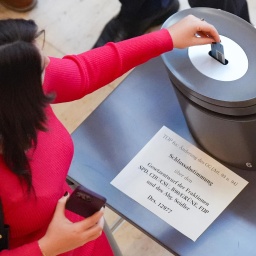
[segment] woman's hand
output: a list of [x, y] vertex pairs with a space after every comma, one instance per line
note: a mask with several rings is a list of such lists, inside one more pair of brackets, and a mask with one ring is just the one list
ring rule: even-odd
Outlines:
[[210, 44], [214, 42], [220, 42], [220, 37], [217, 31], [214, 26], [208, 23], [204, 20], [196, 17], [192, 15], [188, 15], [188, 16], [182, 19], [168, 28], [168, 30], [171, 35], [173, 42], [174, 48], [181, 48], [179, 49], [185, 48], [196, 45]]
[[103, 213], [103, 209], [102, 209], [91, 216], [81, 221], [74, 223], [70, 222], [65, 216], [65, 204], [68, 196], [64, 196], [59, 200], [52, 220], [47, 229], [45, 236], [41, 238], [38, 242], [41, 249], [44, 254], [48, 256], [54, 256], [74, 249], [83, 245], [88, 242], [97, 238], [101, 235], [103, 228], [104, 224]]

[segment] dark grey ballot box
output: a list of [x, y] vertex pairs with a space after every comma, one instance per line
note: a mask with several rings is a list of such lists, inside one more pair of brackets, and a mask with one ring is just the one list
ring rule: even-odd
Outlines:
[[[173, 83], [178, 98], [191, 133], [195, 139], [206, 151], [217, 159], [234, 167], [250, 171], [256, 169], [256, 138], [255, 134], [256, 126], [256, 88], [255, 83], [256, 71], [256, 46], [251, 43], [256, 41], [256, 30], [254, 26], [239, 17], [235, 15], [218, 9], [210, 8], [194, 8], [184, 10], [174, 14], [164, 23], [163, 27], [167, 27], [190, 14], [192, 14], [196, 17], [202, 17], [209, 23], [214, 25], [220, 34], [221, 44], [215, 44], [215, 49], [207, 45], [191, 47], [183, 49], [175, 49], [162, 55], [165, 64], [168, 68], [170, 78]], [[213, 52], [222, 60], [224, 59], [225, 64], [211, 57], [211, 52]]]
[[233, 256], [256, 255], [255, 247], [256, 231], [256, 172], [241, 170], [228, 167], [250, 183], [242, 191], [198, 239], [194, 242], [176, 230], [158, 217], [114, 187], [110, 183], [116, 176], [158, 131], [164, 125], [182, 137], [198, 147], [189, 131], [187, 125], [161, 57], [158, 57], [134, 69], [127, 77], [106, 99], [72, 134], [75, 148], [74, 158], [68, 175], [73, 179], [107, 198], [107, 205], [114, 211], [172, 253], [184, 256]]

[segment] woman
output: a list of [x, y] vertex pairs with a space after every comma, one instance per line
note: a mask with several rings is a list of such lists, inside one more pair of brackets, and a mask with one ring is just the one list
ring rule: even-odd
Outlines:
[[165, 29], [115, 44], [111, 42], [105, 46], [77, 55], [66, 56], [62, 59], [45, 57], [37, 45], [36, 39], [39, 34], [36, 25], [33, 21], [19, 20], [0, 20], [0, 147], [1, 151], [0, 160], [0, 196], [3, 204], [5, 220], [10, 226], [10, 249], [1, 251], [0, 256], [7, 256], [11, 255], [20, 256], [49, 256], [60, 255], [87, 256], [113, 255], [103, 231], [103, 209], [86, 219], [65, 210], [65, 203], [71, 190], [66, 183], [66, 176], [69, 169], [73, 154], [73, 146], [70, 135], [55, 116], [49, 104], [75, 100], [104, 86], [132, 68], [174, 48], [183, 48], [194, 45], [207, 44], [220, 41], [218, 33], [214, 27], [206, 22], [190, 15], [169, 28]]

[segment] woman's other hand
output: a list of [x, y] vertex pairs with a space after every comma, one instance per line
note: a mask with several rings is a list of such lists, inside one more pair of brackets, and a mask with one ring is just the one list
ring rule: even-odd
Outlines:
[[209, 44], [213, 43], [214, 42], [220, 42], [220, 37], [217, 31], [214, 26], [208, 23], [203, 19], [198, 18], [192, 15], [188, 15], [188, 16], [182, 19], [168, 28], [168, 30], [171, 35], [173, 42], [174, 49], [175, 48], [180, 48], [180, 49], [189, 47], [190, 46]]
[[91, 216], [79, 222], [73, 223], [66, 218], [65, 213], [65, 206], [68, 196], [63, 196], [58, 202], [53, 218], [47, 229], [45, 236], [41, 238], [38, 242], [41, 249], [44, 254], [48, 256], [53, 256], [72, 250], [81, 246], [88, 242], [97, 238], [101, 235], [104, 226], [103, 209], [102, 209]]

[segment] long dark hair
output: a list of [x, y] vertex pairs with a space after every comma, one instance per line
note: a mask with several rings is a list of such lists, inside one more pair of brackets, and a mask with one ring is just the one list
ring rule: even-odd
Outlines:
[[0, 146], [3, 158], [6, 164], [14, 174], [18, 176], [21, 182], [25, 182], [29, 192], [33, 187], [31, 169], [28, 158], [26, 154], [27, 150], [37, 145], [37, 130], [46, 131], [46, 117], [44, 109], [52, 99], [52, 95], [45, 95], [42, 88], [42, 57], [39, 50], [34, 43], [38, 35], [38, 28], [33, 20], [14, 19], [0, 20]]

